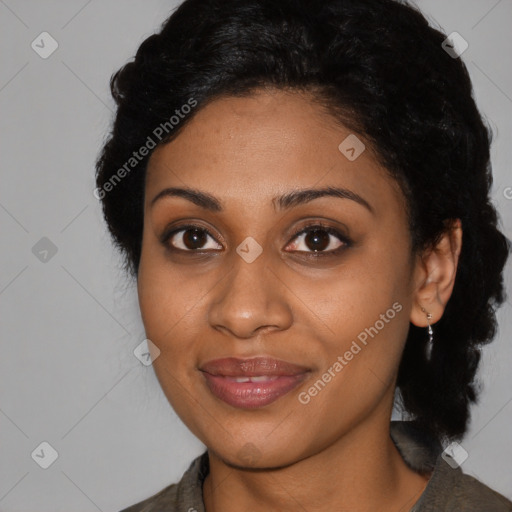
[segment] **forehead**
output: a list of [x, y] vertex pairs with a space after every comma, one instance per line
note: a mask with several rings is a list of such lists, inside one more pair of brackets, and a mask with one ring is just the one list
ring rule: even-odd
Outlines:
[[377, 161], [369, 145], [362, 136], [353, 133], [338, 122], [307, 94], [281, 91], [262, 91], [246, 97], [224, 97], [215, 100], [199, 110], [174, 140], [155, 149], [148, 163], [146, 182], [146, 201], [151, 200], [162, 188], [180, 186], [204, 190], [218, 197], [228, 205], [250, 204], [259, 208], [264, 200], [271, 206], [269, 197], [295, 189], [334, 186], [347, 188], [378, 203], [377, 208], [389, 208], [403, 199], [396, 183]]

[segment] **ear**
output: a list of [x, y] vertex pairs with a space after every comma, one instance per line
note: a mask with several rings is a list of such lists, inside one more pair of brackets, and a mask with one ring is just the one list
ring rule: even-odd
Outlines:
[[432, 325], [441, 318], [453, 291], [462, 243], [462, 231], [460, 219], [454, 219], [447, 222], [447, 228], [437, 244], [418, 257], [414, 271], [414, 281], [415, 285], [410, 320], [417, 327], [427, 327], [427, 312], [432, 315], [430, 322]]

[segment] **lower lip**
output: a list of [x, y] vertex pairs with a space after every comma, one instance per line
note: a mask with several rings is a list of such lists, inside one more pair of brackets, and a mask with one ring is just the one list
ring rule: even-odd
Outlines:
[[231, 406], [240, 408], [249, 409], [258, 408], [270, 404], [291, 391], [299, 385], [306, 377], [306, 373], [290, 376], [279, 376], [278, 379], [259, 382], [237, 382], [231, 378], [207, 373], [203, 372], [208, 386], [213, 395]]

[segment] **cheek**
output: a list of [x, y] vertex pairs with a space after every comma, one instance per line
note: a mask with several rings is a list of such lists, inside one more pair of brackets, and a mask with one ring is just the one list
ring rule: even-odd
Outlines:
[[196, 318], [202, 315], [204, 288], [204, 283], [199, 279], [186, 279], [183, 272], [159, 260], [159, 258], [143, 252], [139, 272], [137, 287], [140, 310], [147, 337], [155, 343], [163, 353], [172, 351], [174, 356], [181, 352], [186, 353], [191, 342], [196, 336], [199, 324]]
[[[389, 333], [392, 338], [408, 326], [407, 310], [410, 299], [409, 286], [409, 265], [406, 251], [383, 251], [378, 249], [378, 244], [374, 243], [375, 247], [353, 248], [343, 263], [331, 272], [319, 274], [314, 276], [293, 274], [285, 269], [281, 270], [280, 275], [293, 291], [297, 304], [308, 306], [302, 310], [310, 322], [315, 322], [322, 333], [332, 340], [331, 344], [340, 345], [340, 341], [355, 338], [361, 332], [378, 322], [379, 331]], [[393, 304], [398, 302], [401, 307], [396, 306], [393, 310]], [[384, 321], [385, 329], [381, 328]], [[401, 309], [399, 315], [396, 309]], [[385, 315], [384, 320], [379, 317]]]
[[[311, 322], [317, 321], [316, 335], [322, 354], [322, 363], [319, 368], [322, 373], [329, 370], [337, 376], [329, 386], [335, 395], [343, 395], [346, 400], [356, 396], [364, 403], [363, 395], [370, 401], [379, 397], [382, 390], [390, 384], [396, 373], [409, 327], [410, 296], [409, 287], [409, 258], [406, 250], [396, 245], [397, 249], [382, 250], [386, 245], [379, 243], [360, 251], [354, 250], [344, 266], [332, 278], [313, 282], [308, 279], [296, 282], [295, 292], [310, 308], [309, 317]], [[332, 369], [336, 362], [341, 363], [335, 367], [338, 371]]]
[[153, 259], [141, 259], [141, 264], [139, 268], [138, 289], [139, 304], [146, 335], [160, 350], [159, 356], [153, 361], [153, 367], [162, 389], [172, 407], [195, 434], [199, 434], [194, 427], [196, 420], [193, 404], [197, 399], [190, 401], [190, 383], [194, 378], [197, 354], [199, 349], [197, 345], [200, 338], [198, 317], [202, 306], [200, 288], [197, 280], [185, 283], [182, 274], [169, 271], [169, 266], [159, 264]]
[[[346, 282], [332, 293], [330, 300], [324, 303], [319, 300], [315, 301], [315, 296], [311, 294], [309, 300], [321, 313], [323, 328], [321, 324], [316, 334], [317, 342], [321, 340], [317, 347], [319, 373], [329, 372], [336, 375], [332, 380], [334, 384], [331, 388], [335, 395], [342, 395], [347, 399], [357, 397], [362, 403], [373, 398], [378, 398], [384, 387], [388, 386], [394, 378], [400, 359], [409, 326], [409, 322], [404, 297], [393, 293], [393, 287], [388, 287], [376, 296], [373, 284], [374, 293], [363, 290], [356, 283]], [[327, 374], [325, 380], [332, 382]]]

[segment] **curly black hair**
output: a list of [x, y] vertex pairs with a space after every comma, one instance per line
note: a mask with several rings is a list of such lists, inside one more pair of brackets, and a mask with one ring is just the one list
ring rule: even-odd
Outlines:
[[470, 404], [477, 400], [475, 380], [482, 345], [492, 340], [497, 330], [495, 310], [505, 299], [502, 273], [509, 251], [509, 242], [497, 228], [498, 216], [489, 198], [492, 177], [489, 156], [491, 134], [475, 105], [470, 78], [462, 60], [447, 53], [441, 45], [447, 36], [431, 26], [415, 6], [394, 0], [185, 0], [163, 24], [160, 31], [144, 40], [134, 58], [111, 77], [110, 87], [118, 108], [112, 130], [97, 161], [95, 194], [102, 202], [104, 216], [115, 245], [123, 256], [124, 270], [137, 278], [141, 252], [146, 164], [155, 146], [171, 141], [201, 107], [220, 96], [247, 96], [261, 87], [309, 91], [338, 121], [368, 139], [381, 162], [399, 184], [406, 199], [414, 253], [433, 247], [455, 218], [462, 220], [463, 244], [453, 293], [443, 316], [435, 325], [435, 343], [430, 360], [425, 357], [426, 330], [411, 325], [396, 381], [403, 408], [421, 428], [440, 440], [460, 439], [468, 426]]

